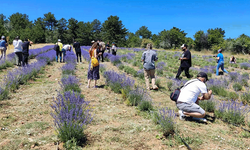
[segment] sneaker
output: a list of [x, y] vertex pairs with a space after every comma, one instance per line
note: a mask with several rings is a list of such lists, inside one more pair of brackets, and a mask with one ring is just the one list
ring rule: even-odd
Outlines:
[[90, 88], [88, 85], [85, 87]]
[[193, 117], [192, 119], [198, 121], [206, 123], [207, 121], [207, 119], [203, 118], [197, 118]]
[[185, 120], [186, 119], [186, 115], [184, 115], [182, 110], [177, 111], [179, 112], [179, 116], [180, 120]]
[[93, 88], [98, 88], [98, 86], [93, 86]]
[[158, 90], [158, 87], [154, 87], [156, 88], [153, 88], [153, 90]]

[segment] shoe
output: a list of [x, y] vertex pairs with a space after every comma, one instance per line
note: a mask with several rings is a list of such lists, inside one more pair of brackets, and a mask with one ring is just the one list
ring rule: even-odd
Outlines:
[[156, 88], [153, 88], [153, 90], [158, 90], [158, 87], [154, 87]]
[[177, 111], [179, 112], [179, 116], [180, 120], [185, 120], [186, 119], [186, 115], [184, 115], [182, 110]]
[[203, 118], [198, 118], [192, 117], [192, 119], [198, 121], [202, 122], [207, 123], [207, 119]]
[[93, 88], [98, 88], [98, 86], [93, 86]]
[[86, 87], [89, 88], [91, 87], [87, 85]]

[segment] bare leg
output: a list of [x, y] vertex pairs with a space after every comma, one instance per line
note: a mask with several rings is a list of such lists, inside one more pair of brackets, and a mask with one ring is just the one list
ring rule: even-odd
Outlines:
[[197, 118], [204, 118], [205, 117], [205, 113], [203, 114], [201, 114], [197, 112], [187, 113], [189, 112], [183, 112], [184, 115], [186, 115]]
[[94, 80], [94, 87], [96, 87], [97, 81], [98, 80]]
[[88, 79], [88, 83], [87, 88], [90, 88], [90, 85], [91, 79]]

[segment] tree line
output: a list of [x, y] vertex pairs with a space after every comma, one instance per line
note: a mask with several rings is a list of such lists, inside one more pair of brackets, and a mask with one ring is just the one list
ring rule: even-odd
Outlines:
[[91, 22], [87, 22], [79, 21], [73, 18], [67, 20], [64, 18], [57, 20], [53, 14], [49, 12], [31, 22], [27, 14], [16, 13], [6, 18], [5, 14], [0, 14], [0, 35], [5, 35], [11, 42], [17, 35], [24, 39], [24, 38], [28, 38], [35, 43], [55, 43], [59, 38], [65, 43], [72, 43], [77, 40], [82, 45], [90, 45], [92, 40], [102, 39], [105, 42], [115, 42], [120, 47], [146, 47], [147, 43], [151, 42], [155, 48], [168, 49], [172, 49], [179, 48], [184, 43], [188, 44], [189, 48], [198, 51], [206, 49], [216, 51], [221, 48], [227, 51], [232, 51], [230, 52], [249, 54], [250, 52], [250, 37], [244, 34], [235, 39], [225, 39], [225, 31], [221, 28], [208, 29], [207, 31], [197, 31], [193, 37], [194, 38], [187, 37], [185, 31], [175, 27], [168, 30], [165, 29], [157, 34], [154, 34], [145, 26], [140, 27], [135, 33], [130, 32], [123, 24], [118, 16], [110, 16], [102, 23], [97, 19], [95, 19]]

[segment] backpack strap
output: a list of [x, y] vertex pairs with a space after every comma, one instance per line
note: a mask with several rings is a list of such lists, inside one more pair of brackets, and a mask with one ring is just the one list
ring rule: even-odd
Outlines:
[[198, 80], [194, 80], [188, 83], [187, 83], [180, 87], [181, 90], [182, 88], [187, 86], [187, 85], [196, 81], [201, 81], [197, 79]]

